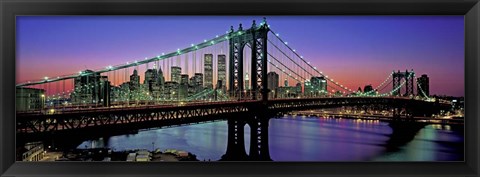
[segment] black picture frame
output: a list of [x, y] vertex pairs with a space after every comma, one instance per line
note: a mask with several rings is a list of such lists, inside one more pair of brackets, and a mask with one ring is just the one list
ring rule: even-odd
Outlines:
[[[1, 41], [0, 52], [1, 56], [0, 65], [1, 78], [0, 83], [1, 88], [0, 95], [0, 173], [4, 176], [243, 176], [381, 176], [479, 176], [479, 140], [479, 96], [480, 22], [480, 5], [479, 0], [299, 0], [262, 0], [258, 1], [248, 0], [205, 0], [201, 1], [189, 0], [105, 0], [101, 1], [83, 0], [0, 0], [1, 17], [0, 28]], [[167, 163], [89, 162], [49, 163], [15, 162], [15, 55], [15, 18], [19, 15], [465, 15], [465, 21], [465, 154], [465, 162], [280, 162], [217, 162], [201, 163], [191, 162]]]

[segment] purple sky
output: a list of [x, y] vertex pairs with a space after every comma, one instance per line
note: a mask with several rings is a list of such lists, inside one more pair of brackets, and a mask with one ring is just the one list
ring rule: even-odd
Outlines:
[[[278, 33], [307, 60], [336, 81], [350, 88], [362, 87], [367, 84], [378, 85], [394, 70], [414, 70], [417, 76], [428, 74], [430, 78], [430, 93], [458, 96], [464, 96], [464, 16], [289, 16], [267, 16], [267, 20], [273, 30]], [[198, 43], [224, 33], [232, 25], [237, 29], [239, 23], [243, 23], [244, 27], [249, 27], [254, 19], [259, 23], [263, 17], [242, 16], [72, 16], [22, 16], [17, 18], [17, 83], [49, 77], [75, 73], [86, 68], [95, 69], [156, 56], [163, 52], [170, 52], [187, 47], [192, 43]]]

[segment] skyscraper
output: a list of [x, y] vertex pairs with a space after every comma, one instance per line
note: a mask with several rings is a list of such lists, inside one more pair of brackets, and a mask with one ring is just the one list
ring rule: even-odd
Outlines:
[[179, 95], [178, 95], [180, 100], [185, 100], [188, 96], [188, 74], [182, 74], [181, 77], [181, 79], [179, 87]]
[[159, 66], [158, 71], [156, 85], [154, 86], [153, 97], [156, 99], [163, 99], [163, 91], [165, 83], [165, 80], [162, 69]]
[[319, 87], [321, 93], [324, 94], [328, 93], [327, 92], [327, 80], [322, 76], [318, 78], [320, 79], [320, 86], [319, 84], [320, 89]]
[[[424, 97], [426, 96], [428, 97], [430, 96], [429, 87], [429, 77], [425, 74], [424, 73], [421, 77], [417, 78], [417, 95]], [[423, 89], [423, 93], [422, 91]]]
[[278, 88], [279, 84], [279, 75], [275, 72], [269, 72], [267, 75], [268, 80], [268, 84], [267, 87], [270, 91], [269, 94], [271, 98], [276, 98], [276, 88]]
[[309, 97], [313, 97], [315, 93], [314, 94], [314, 89], [310, 80], [307, 79], [304, 83], [304, 96]]
[[284, 81], [284, 86], [287, 87], [288, 87], [288, 81], [286, 77]]
[[162, 87], [164, 86], [165, 80], [165, 76], [164, 78], [163, 72], [160, 66], [158, 70], [157, 84], [161, 86]]
[[196, 93], [197, 93], [203, 90], [203, 74], [201, 73], [195, 73], [194, 78], [194, 83], [192, 84], [194, 88], [195, 92]]
[[158, 77], [156, 69], [147, 69], [145, 72], [145, 77], [144, 82], [145, 88], [146, 88], [148, 92], [152, 93], [154, 90], [154, 86], [158, 84], [157, 83]]
[[204, 57], [204, 81], [205, 87], [209, 88], [213, 88], [213, 55], [211, 54], [205, 54]]
[[130, 98], [129, 99], [133, 100], [137, 100], [139, 99], [140, 91], [140, 75], [139, 77], [138, 72], [135, 68], [132, 75], [130, 75], [130, 95], [129, 93]]
[[[224, 92], [226, 88], [226, 56], [224, 54], [220, 54], [219, 56], [218, 54], [218, 62], [217, 66], [218, 74], [218, 81], [221, 81], [221, 87]], [[218, 83], [217, 81], [217, 88], [219, 88]]]
[[181, 79], [180, 77], [181, 73], [181, 68], [177, 66], [172, 66], [171, 69], [171, 81], [174, 82], [175, 82], [179, 84]]
[[164, 96], [166, 100], [178, 100], [178, 98], [179, 92], [178, 94], [179, 87], [179, 83], [171, 81], [166, 81], [164, 87]]
[[250, 88], [250, 82], [248, 72], [246, 72], [245, 79], [244, 78], [245, 82], [244, 80], [245, 84], [244, 83], [245, 86], [245, 90], [249, 90]]
[[76, 104], [102, 103], [106, 104], [103, 106], [109, 106], [110, 100], [110, 83], [108, 80], [107, 76], [102, 76], [98, 73], [91, 70], [86, 70], [81, 73], [86, 74], [75, 78], [74, 83], [75, 87], [75, 91], [72, 95], [72, 102]]

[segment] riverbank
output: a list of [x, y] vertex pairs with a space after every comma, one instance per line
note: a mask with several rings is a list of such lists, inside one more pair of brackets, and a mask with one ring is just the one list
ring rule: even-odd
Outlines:
[[45, 161], [122, 161], [141, 162], [150, 161], [154, 162], [158, 162], [185, 161], [199, 161], [196, 157], [196, 155], [186, 151], [177, 150], [173, 149], [167, 149], [163, 151], [157, 149], [154, 151], [149, 151], [145, 149], [137, 149], [121, 151], [113, 151], [109, 148], [93, 148], [89, 149], [79, 149], [71, 150], [66, 152], [50, 151], [46, 154], [55, 154], [55, 158], [45, 159]]

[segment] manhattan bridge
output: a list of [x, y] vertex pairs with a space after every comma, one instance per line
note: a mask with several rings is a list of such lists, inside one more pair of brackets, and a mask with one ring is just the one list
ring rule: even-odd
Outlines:
[[[241, 23], [236, 29], [232, 26], [225, 34], [167, 53], [162, 53], [155, 57], [132, 61], [93, 70], [84, 70], [61, 76], [45, 77], [39, 80], [17, 84], [17, 95], [37, 95], [36, 104], [28, 105], [29, 109], [18, 110], [19, 104], [30, 104], [17, 98], [17, 138], [26, 138], [48, 136], [55, 134], [67, 133], [110, 131], [191, 124], [217, 120], [228, 120], [228, 142], [226, 154], [221, 158], [239, 160], [269, 160], [268, 137], [268, 123], [270, 119], [291, 111], [343, 107], [363, 107], [367, 106], [391, 111], [391, 121], [405, 122], [420, 117], [430, 117], [451, 105], [430, 98], [419, 83], [413, 70], [394, 71], [385, 75], [385, 80], [377, 86], [361, 91], [346, 87], [313, 65], [275, 32], [264, 18], [258, 25], [254, 20], [250, 27], [243, 27]], [[247, 123], [251, 129], [250, 154], [246, 154], [244, 143], [244, 127]], [[139, 73], [145, 73], [142, 82]]]

